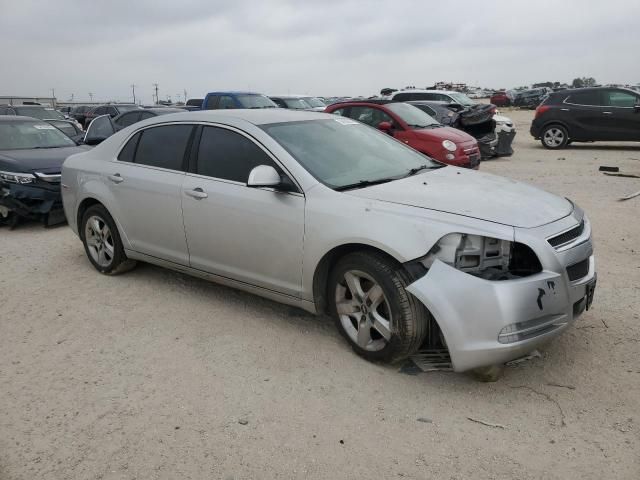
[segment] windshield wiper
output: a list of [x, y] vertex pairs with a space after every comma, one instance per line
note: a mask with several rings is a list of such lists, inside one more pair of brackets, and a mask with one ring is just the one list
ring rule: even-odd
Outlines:
[[407, 173], [406, 177], [412, 176], [424, 170], [436, 169], [441, 168], [445, 166], [444, 164], [439, 164], [427, 165], [425, 164], [418, 167], [412, 168]]
[[342, 191], [351, 189], [362, 188], [370, 186], [389, 182], [398, 178], [381, 178], [383, 179], [371, 180], [361, 180], [355, 183], [339, 186], [334, 188], [335, 191]]

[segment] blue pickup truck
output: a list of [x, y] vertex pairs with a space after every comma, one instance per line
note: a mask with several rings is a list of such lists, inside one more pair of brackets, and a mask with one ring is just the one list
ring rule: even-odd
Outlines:
[[200, 109], [202, 110], [225, 109], [249, 109], [272, 108], [277, 108], [276, 104], [266, 96], [255, 92], [235, 91], [221, 91], [208, 93], [203, 100]]

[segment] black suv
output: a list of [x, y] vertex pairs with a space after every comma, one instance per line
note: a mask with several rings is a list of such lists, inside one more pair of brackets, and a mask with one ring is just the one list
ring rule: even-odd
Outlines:
[[572, 142], [613, 141], [640, 141], [640, 93], [624, 88], [597, 87], [566, 90], [552, 93], [537, 107], [535, 117], [529, 130], [533, 137], [541, 140], [543, 146], [550, 149], [562, 149]]

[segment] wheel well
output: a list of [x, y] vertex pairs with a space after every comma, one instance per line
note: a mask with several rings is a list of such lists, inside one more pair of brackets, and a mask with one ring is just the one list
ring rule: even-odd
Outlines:
[[571, 137], [570, 131], [567, 125], [562, 122], [555, 120], [551, 120], [543, 125], [541, 129], [541, 133], [546, 129], [553, 126], [559, 126], [565, 129], [567, 133], [568, 138], [572, 138]]
[[[347, 244], [336, 247], [325, 254], [319, 262], [314, 274], [313, 283], [313, 294], [317, 313], [328, 313], [328, 297], [327, 299], [328, 287], [327, 282], [332, 267], [343, 257], [354, 252], [367, 252], [376, 253], [384, 256], [400, 268], [404, 268], [408, 278], [419, 278], [426, 273], [426, 269], [417, 267], [414, 262], [401, 263], [392, 256], [380, 249], [369, 245], [368, 244]], [[429, 319], [428, 332], [424, 342], [421, 348], [448, 348], [441, 341], [440, 335], [441, 329], [432, 314], [429, 312]]]
[[314, 275], [313, 282], [313, 295], [317, 313], [327, 313], [328, 302], [327, 301], [327, 285], [329, 274], [332, 268], [340, 259], [348, 254], [355, 252], [369, 252], [381, 254], [400, 266], [398, 260], [382, 250], [365, 244], [351, 243], [353, 244], [345, 244], [334, 248], [325, 254], [317, 265]]
[[97, 204], [101, 205], [101, 202], [93, 198], [85, 198], [80, 204], [78, 208], [77, 213], [76, 223], [79, 234], [82, 236], [82, 230], [80, 226], [82, 218], [87, 209], [93, 205]]

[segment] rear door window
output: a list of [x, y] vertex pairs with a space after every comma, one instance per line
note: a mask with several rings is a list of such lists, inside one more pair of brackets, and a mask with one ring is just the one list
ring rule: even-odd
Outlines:
[[280, 170], [271, 159], [255, 142], [236, 132], [222, 128], [212, 127], [204, 127], [202, 133], [197, 156], [196, 173], [205, 176], [246, 183], [250, 172], [255, 167], [261, 165], [268, 165]]
[[135, 157], [135, 163], [179, 171], [183, 169], [186, 148], [193, 128], [193, 125], [165, 125], [161, 126], [149, 128], [141, 132], [141, 136], [137, 146]]
[[600, 99], [600, 92], [596, 90], [591, 91], [584, 91], [571, 93], [564, 103], [568, 103], [576, 105], [595, 106], [603, 105]]

